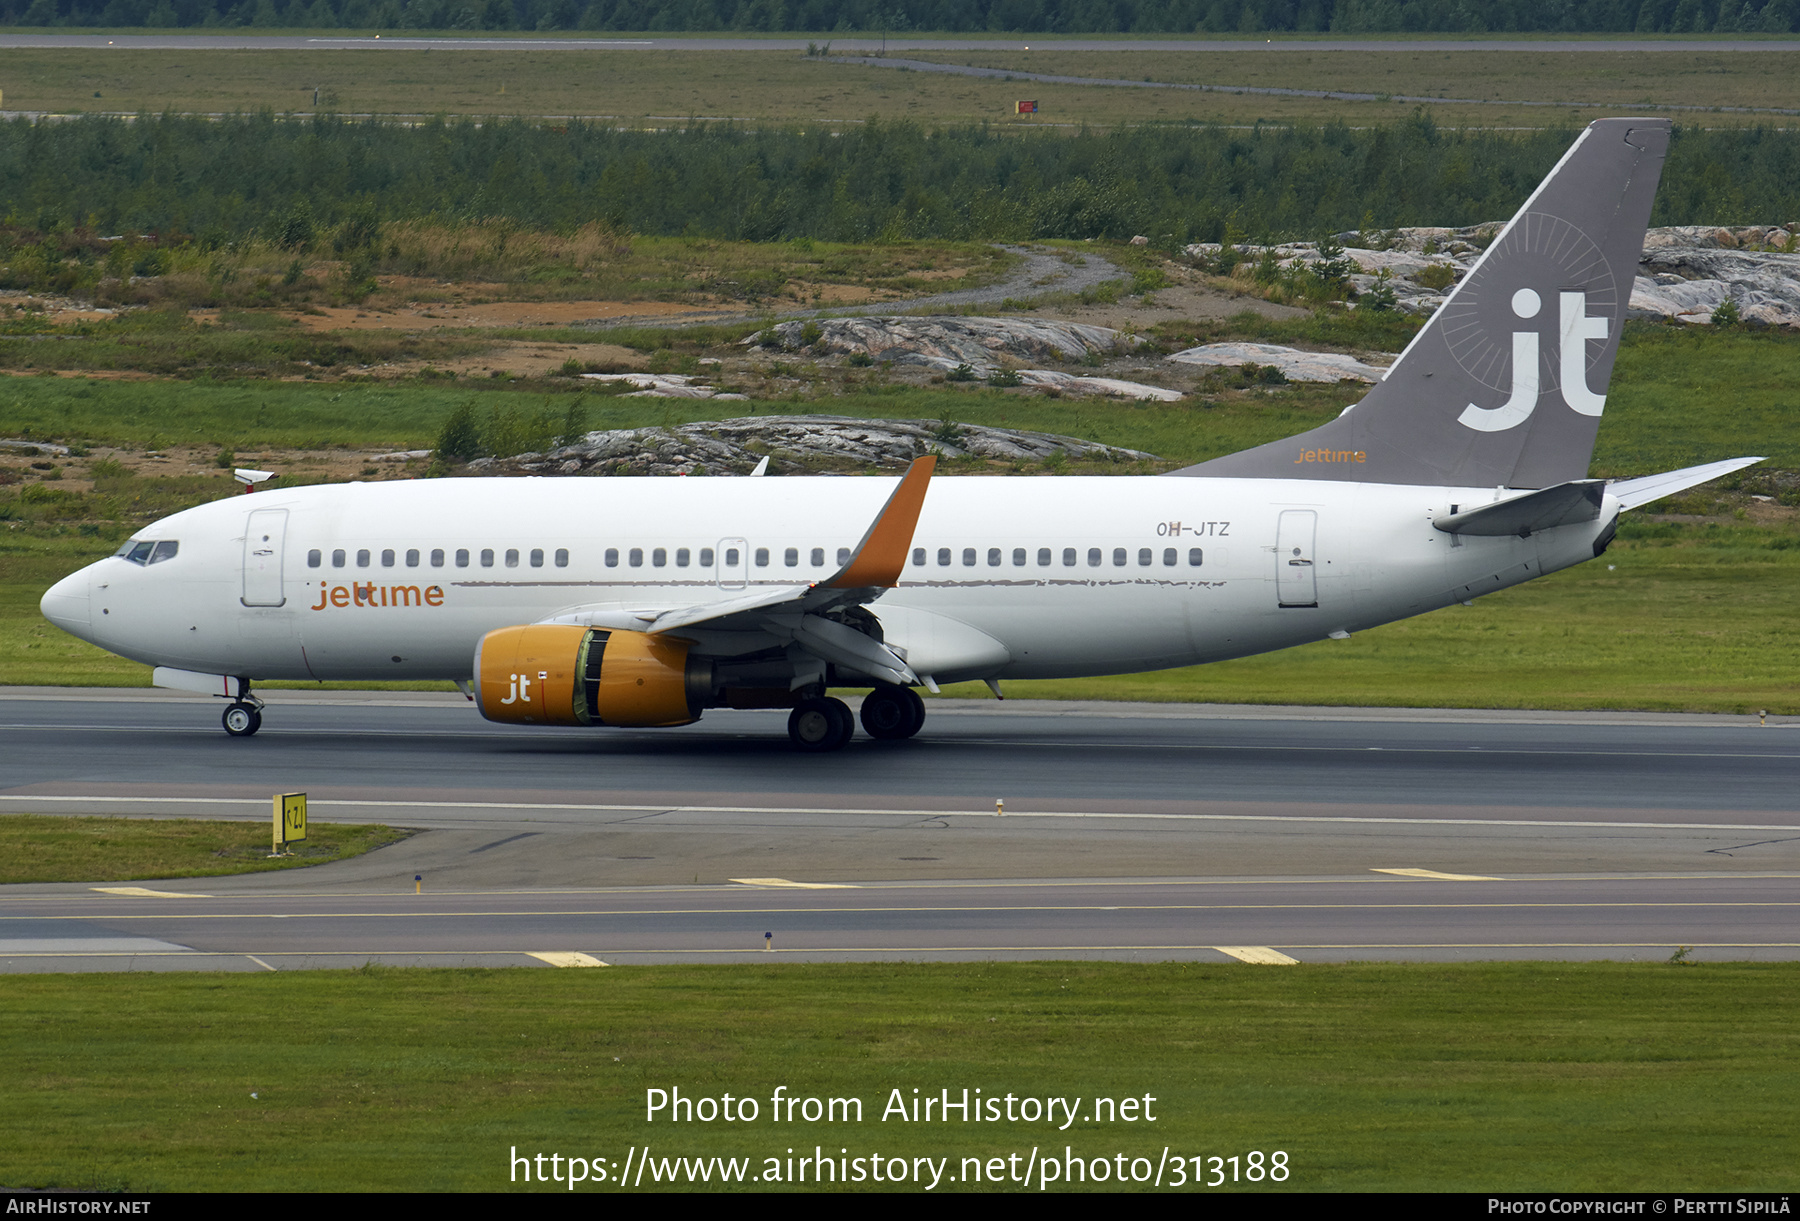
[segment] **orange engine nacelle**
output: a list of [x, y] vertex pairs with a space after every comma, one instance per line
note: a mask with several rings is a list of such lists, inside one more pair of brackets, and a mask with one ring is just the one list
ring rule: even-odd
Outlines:
[[477, 648], [474, 668], [477, 705], [485, 718], [497, 722], [552, 725], [668, 726], [693, 722], [711, 695], [711, 663], [689, 658], [687, 643], [630, 631], [609, 631], [569, 625], [530, 625], [504, 628], [488, 633]]

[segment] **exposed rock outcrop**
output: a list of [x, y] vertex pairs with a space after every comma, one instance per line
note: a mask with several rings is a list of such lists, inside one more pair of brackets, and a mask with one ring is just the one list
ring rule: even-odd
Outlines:
[[746, 345], [797, 350], [807, 346], [820, 353], [867, 356], [877, 362], [924, 366], [948, 372], [963, 364], [983, 376], [1002, 366], [1005, 357], [1024, 364], [1080, 361], [1091, 354], [1103, 357], [1128, 352], [1139, 346], [1138, 337], [1101, 327], [1033, 319], [944, 316], [857, 317], [783, 322], [743, 340]]
[[[1689, 323], [1711, 323], [1713, 310], [1730, 299], [1743, 322], [1800, 328], [1800, 224], [1733, 227], [1684, 226], [1649, 229], [1629, 305], [1631, 317], [1666, 317]], [[1343, 246], [1342, 256], [1358, 268], [1346, 280], [1359, 297], [1385, 288], [1394, 294], [1396, 309], [1426, 316], [1440, 307], [1450, 284], [1464, 276], [1502, 227], [1497, 221], [1464, 228], [1406, 228], [1375, 235], [1340, 233], [1333, 240]], [[1299, 270], [1324, 261], [1317, 243], [1299, 242], [1268, 247], [1238, 247], [1239, 273], [1268, 257], [1282, 270]], [[1192, 258], [1217, 263], [1222, 252], [1218, 244], [1202, 243], [1186, 248]], [[1367, 241], [1378, 236], [1381, 249], [1368, 248]]]
[[620, 397], [645, 397], [744, 400], [749, 396], [738, 393], [722, 393], [688, 375], [639, 373], [607, 374], [589, 374], [581, 374], [582, 379], [603, 382], [622, 382], [640, 387], [633, 392]]
[[829, 416], [759, 416], [674, 426], [590, 432], [575, 444], [547, 452], [478, 460], [469, 464], [471, 471], [498, 474], [748, 475], [766, 455], [772, 471], [800, 473], [825, 470], [896, 469], [927, 453], [1007, 460], [1046, 461], [1060, 457], [1107, 461], [1155, 461], [1156, 455], [1052, 434], [928, 420], [868, 420]]
[[1735, 303], [1741, 320], [1772, 326], [1800, 327], [1800, 254], [1745, 251], [1717, 246], [1705, 247], [1661, 244], [1646, 247], [1630, 301], [1631, 316], [1667, 316], [1684, 322], [1709, 323], [1714, 310], [1729, 299]]
[[1360, 362], [1347, 355], [1310, 352], [1283, 346], [1242, 342], [1203, 345], [1172, 354], [1165, 359], [1191, 365], [1228, 367], [1250, 365], [1278, 368], [1287, 381], [1334, 383], [1344, 380], [1367, 382], [1379, 381], [1384, 372], [1382, 368]]

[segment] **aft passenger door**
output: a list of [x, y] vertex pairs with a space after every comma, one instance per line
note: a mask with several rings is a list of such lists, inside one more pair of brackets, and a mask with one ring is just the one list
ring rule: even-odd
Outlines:
[[244, 543], [242, 605], [254, 607], [281, 607], [285, 602], [283, 587], [283, 558], [287, 510], [283, 509], [255, 510], [249, 514]]
[[1318, 606], [1315, 550], [1317, 512], [1310, 510], [1287, 510], [1279, 515], [1276, 551], [1276, 581], [1279, 607], [1314, 607]]

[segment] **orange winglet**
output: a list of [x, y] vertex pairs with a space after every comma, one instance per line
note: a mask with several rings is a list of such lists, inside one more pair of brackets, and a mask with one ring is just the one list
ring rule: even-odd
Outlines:
[[821, 584], [828, 588], [890, 588], [895, 586], [905, 565], [928, 485], [937, 460], [935, 455], [928, 455], [914, 460], [898, 486], [841, 571]]

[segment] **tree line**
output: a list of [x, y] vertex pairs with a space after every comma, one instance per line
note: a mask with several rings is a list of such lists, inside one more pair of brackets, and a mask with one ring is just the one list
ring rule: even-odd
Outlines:
[[[1159, 245], [1323, 234], [1373, 226], [1471, 224], [1510, 216], [1573, 140], [1574, 130], [1515, 132], [1439, 129], [1422, 109], [1406, 121], [1378, 128], [1172, 125], [1060, 134], [978, 125], [937, 129], [873, 119], [838, 133], [706, 124], [658, 133], [596, 125], [442, 119], [418, 125], [324, 117], [288, 120], [267, 113], [212, 120], [174, 115], [0, 123], [0, 247], [52, 242], [98, 257], [105, 237], [151, 235], [152, 243], [219, 246], [253, 237], [301, 249], [329, 235], [340, 249], [371, 247], [387, 222], [417, 219], [567, 232], [596, 223], [633, 233], [760, 241], [1149, 237]], [[1653, 219], [1654, 224], [1786, 222], [1800, 216], [1800, 132], [1754, 128], [1676, 128]]]
[[465, 30], [696, 31], [855, 33], [926, 31], [1024, 33], [1504, 32], [1787, 33], [1800, 29], [1800, 0], [0, 0], [0, 22], [23, 26], [90, 26], [110, 28], [317, 28]]

